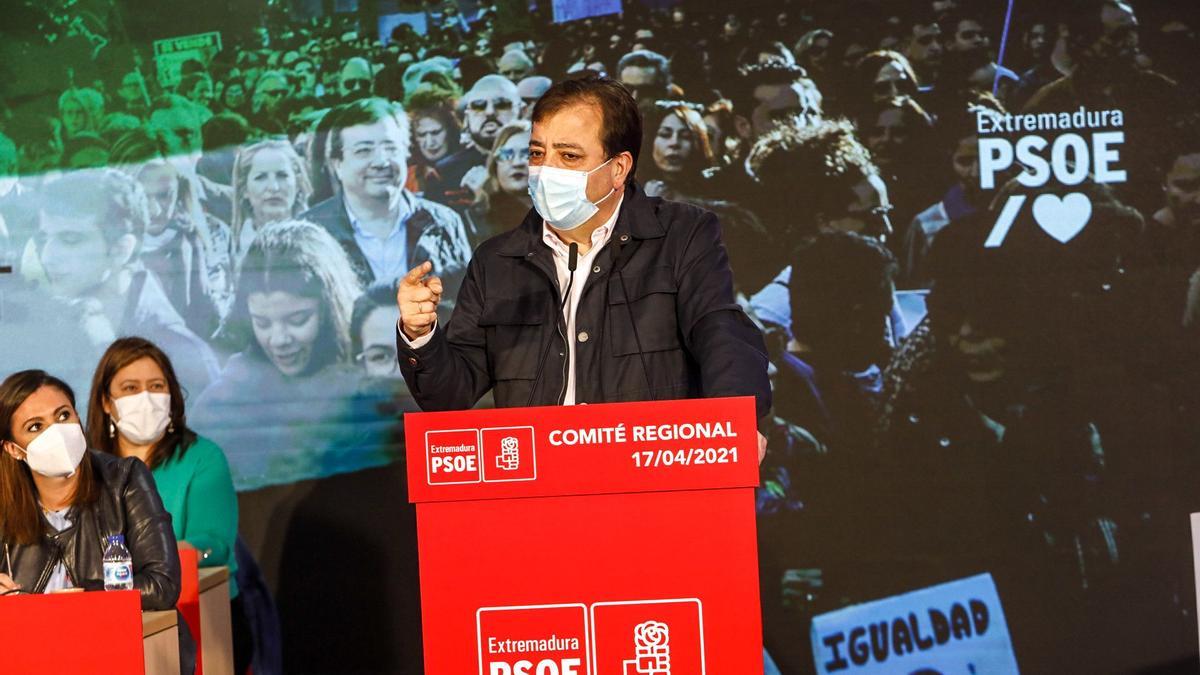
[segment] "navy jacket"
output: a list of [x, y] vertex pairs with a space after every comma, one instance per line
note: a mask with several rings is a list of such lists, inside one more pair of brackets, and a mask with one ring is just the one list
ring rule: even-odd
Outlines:
[[431, 342], [414, 351], [397, 335], [400, 368], [422, 410], [468, 409], [492, 389], [497, 407], [522, 406], [530, 400], [543, 350], [548, 348], [546, 364], [531, 398], [536, 406], [562, 403], [566, 378], [566, 339], [573, 339], [576, 349], [576, 402], [583, 403], [754, 395], [759, 418], [766, 416], [771, 404], [767, 356], [761, 333], [734, 301], [731, 271], [718, 220], [712, 213], [686, 204], [647, 197], [635, 183], [628, 186], [609, 244], [599, 253], [592, 268], [576, 270], [575, 284], [584, 284], [576, 319], [576, 334], [566, 337], [552, 253], [542, 240], [542, 220], [532, 209], [518, 228], [493, 237], [480, 246], [470, 264], [450, 322], [437, 328]]

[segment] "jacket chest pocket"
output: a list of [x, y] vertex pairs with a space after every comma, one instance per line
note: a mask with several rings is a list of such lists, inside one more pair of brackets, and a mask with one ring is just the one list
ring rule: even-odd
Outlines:
[[494, 380], [533, 380], [536, 376], [537, 365], [548, 333], [557, 330], [546, 306], [550, 299], [547, 293], [534, 293], [515, 298], [501, 298], [489, 301], [481, 313], [477, 322], [485, 332], [489, 363]]
[[617, 357], [639, 353], [639, 343], [643, 353], [682, 349], [677, 320], [677, 306], [678, 287], [675, 282], [672, 268], [666, 267], [653, 267], [643, 271], [624, 271], [620, 277], [613, 275], [609, 280], [608, 324], [612, 354]]

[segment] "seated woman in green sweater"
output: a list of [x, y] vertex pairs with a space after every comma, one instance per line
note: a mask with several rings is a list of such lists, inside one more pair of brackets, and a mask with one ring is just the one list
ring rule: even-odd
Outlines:
[[88, 440], [93, 448], [119, 456], [140, 458], [151, 470], [166, 509], [171, 514], [176, 540], [198, 550], [201, 566], [227, 566], [229, 570], [235, 665], [241, 674], [251, 662], [253, 644], [235, 577], [237, 565], [234, 553], [238, 529], [238, 506], [229, 467], [221, 448], [187, 427], [183, 393], [170, 360], [155, 344], [138, 337], [124, 337], [113, 342], [102, 357], [93, 378], [88, 408]]

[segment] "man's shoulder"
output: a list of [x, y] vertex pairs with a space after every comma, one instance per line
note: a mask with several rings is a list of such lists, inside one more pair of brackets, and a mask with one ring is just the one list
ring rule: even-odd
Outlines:
[[499, 255], [507, 251], [513, 251], [521, 246], [521, 241], [528, 238], [528, 233], [524, 231], [522, 227], [518, 227], [496, 234], [485, 240], [477, 247], [472, 257], [472, 262], [478, 261], [482, 264], [493, 257], [508, 257]]
[[1166, 75], [1152, 70], [1139, 70], [1135, 79], [1134, 90], [1141, 92], [1148, 97], [1177, 97], [1181, 95], [1181, 89], [1177, 81]]
[[687, 220], [697, 220], [707, 215], [714, 215], [714, 206], [720, 206], [715, 202], [680, 201], [663, 198], [647, 197], [659, 212], [669, 217]]
[[321, 225], [326, 226], [338, 220], [349, 220], [340, 195], [334, 195], [314, 205], [296, 217], [301, 220], [306, 220]]
[[1073, 80], [1070, 76], [1063, 76], [1044, 85], [1033, 94], [1023, 107], [1022, 112], [1029, 113], [1058, 111], [1074, 103], [1076, 97], [1074, 93]]
[[695, 231], [703, 227], [720, 227], [719, 207], [713, 204], [700, 205], [693, 203], [653, 197], [645, 199], [650, 203], [642, 204], [642, 208], [650, 208], [666, 236], [671, 238], [680, 237], [690, 238]]
[[448, 206], [437, 202], [414, 194], [412, 200], [415, 212], [422, 210], [429, 213], [436, 225], [462, 227], [462, 218], [454, 209]]

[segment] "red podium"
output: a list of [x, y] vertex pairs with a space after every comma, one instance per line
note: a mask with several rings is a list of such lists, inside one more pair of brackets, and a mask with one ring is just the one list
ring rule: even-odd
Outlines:
[[426, 674], [442, 675], [757, 675], [763, 668], [753, 488], [758, 481], [754, 400], [741, 398], [410, 414], [405, 417], [410, 501], [417, 504], [422, 613]]
[[135, 591], [67, 593], [43, 595], [18, 595], [0, 598], [0, 672], [13, 675], [30, 675], [54, 672], [84, 675], [122, 674], [140, 674], [144, 672], [143, 625], [140, 595]]

